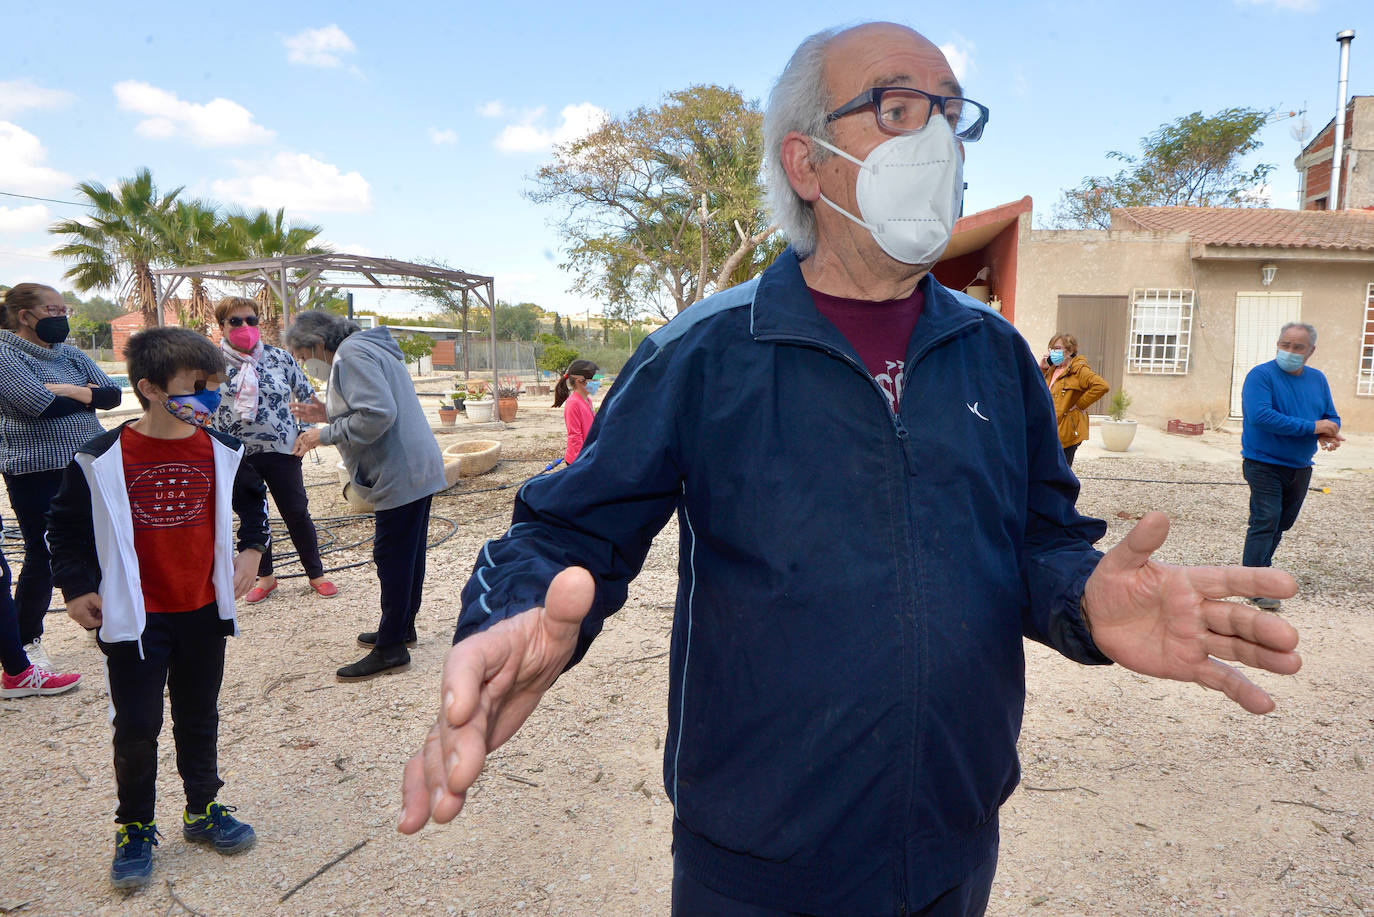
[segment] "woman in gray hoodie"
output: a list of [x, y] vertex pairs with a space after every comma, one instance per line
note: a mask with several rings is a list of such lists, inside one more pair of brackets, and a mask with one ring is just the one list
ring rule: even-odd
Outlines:
[[303, 311], [283, 335], [283, 344], [302, 362], [318, 360], [329, 365], [326, 402], [294, 403], [291, 410], [300, 420], [327, 425], [300, 433], [292, 451], [302, 456], [321, 443], [337, 447], [356, 493], [375, 507], [376, 528], [373, 555], [381, 590], [381, 616], [378, 631], [359, 634], [358, 642], [371, 650], [363, 659], [337, 670], [340, 680], [360, 680], [410, 666], [407, 646], [416, 644], [415, 623], [424, 582], [429, 513], [432, 495], [446, 486], [441, 452], [417, 398], [400, 349], [385, 327], [363, 331], [356, 323], [322, 310]]

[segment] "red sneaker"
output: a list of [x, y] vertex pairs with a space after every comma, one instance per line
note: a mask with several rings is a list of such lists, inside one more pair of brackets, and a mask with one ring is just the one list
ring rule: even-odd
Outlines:
[[249, 590], [243, 600], [248, 604], [256, 604], [262, 602], [274, 592], [279, 587], [279, 582], [274, 582], [272, 586], [266, 589], [256, 586]]
[[15, 677], [5, 673], [0, 675], [0, 698], [17, 698], [36, 695], [53, 695], [63, 693], [76, 687], [82, 676], [76, 673], [52, 673], [33, 664], [23, 672]]
[[311, 588], [321, 597], [331, 598], [337, 596], [338, 592], [337, 587], [330, 581], [324, 580], [320, 582], [311, 584]]

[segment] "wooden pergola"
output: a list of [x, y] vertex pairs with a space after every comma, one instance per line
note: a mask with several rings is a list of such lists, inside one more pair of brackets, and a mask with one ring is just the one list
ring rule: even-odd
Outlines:
[[393, 259], [340, 253], [325, 253], [175, 267], [153, 270], [154, 274], [168, 281], [159, 293], [156, 304], [158, 325], [164, 325], [164, 305], [185, 279], [195, 279], [241, 284], [261, 283], [274, 293], [282, 304], [284, 326], [296, 312], [301, 290], [318, 288], [401, 290], [420, 292], [437, 287], [461, 293], [464, 322], [463, 348], [466, 355], [466, 313], [471, 295], [490, 312], [490, 344], [494, 395], [499, 391], [500, 383], [497, 356], [494, 278], [442, 267]]

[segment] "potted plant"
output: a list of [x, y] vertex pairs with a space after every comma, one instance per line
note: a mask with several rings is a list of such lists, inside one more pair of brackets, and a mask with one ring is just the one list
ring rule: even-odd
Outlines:
[[1100, 427], [1102, 443], [1105, 449], [1114, 452], [1124, 452], [1128, 451], [1137, 429], [1137, 421], [1125, 419], [1125, 412], [1133, 401], [1123, 388], [1113, 393], [1109, 401], [1108, 412], [1109, 419], [1102, 421]]
[[504, 384], [498, 388], [497, 399], [497, 407], [500, 419], [504, 422], [510, 422], [516, 415], [518, 407], [518, 400], [519, 390], [516, 386]]
[[438, 410], [440, 421], [443, 426], [452, 426], [456, 423], [456, 418], [459, 412], [457, 408], [453, 406], [442, 404]]
[[467, 394], [466, 388], [460, 385], [450, 395], [454, 409], [460, 412], [464, 411]]

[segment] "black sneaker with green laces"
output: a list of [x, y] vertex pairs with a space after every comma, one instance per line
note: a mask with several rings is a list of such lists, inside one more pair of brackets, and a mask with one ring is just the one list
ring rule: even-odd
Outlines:
[[236, 819], [230, 813], [237, 808], [211, 802], [203, 814], [193, 815], [188, 811], [183, 814], [183, 836], [188, 841], [210, 845], [221, 854], [233, 854], [250, 848], [256, 842], [256, 835], [251, 826]]
[[152, 871], [152, 848], [158, 844], [157, 838], [159, 834], [154, 823], [135, 823], [119, 824], [116, 833], [116, 846], [110, 874], [113, 887], [120, 889], [131, 889], [144, 886], [149, 882]]

